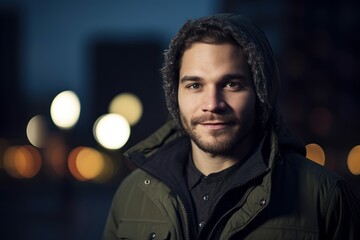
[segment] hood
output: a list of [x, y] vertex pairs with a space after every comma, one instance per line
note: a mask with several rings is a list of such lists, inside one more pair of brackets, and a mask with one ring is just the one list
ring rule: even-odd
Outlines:
[[279, 86], [279, 77], [277, 65], [270, 45], [263, 31], [244, 16], [233, 14], [219, 14], [188, 21], [182, 27], [172, 40], [164, 55], [165, 61], [161, 71], [163, 79], [163, 85], [167, 103], [167, 107], [173, 119], [180, 125], [180, 120], [178, 103], [177, 98], [179, 75], [179, 69], [181, 58], [184, 52], [189, 46], [186, 46], [188, 40], [200, 35], [206, 36], [211, 29], [219, 30], [238, 44], [242, 48], [252, 72], [254, 86], [257, 97], [257, 113], [259, 121], [259, 125], [266, 131], [270, 128], [276, 128], [278, 117], [278, 109], [277, 102]]
[[168, 122], [153, 135], [141, 143], [129, 150], [127, 154], [134, 152], [141, 152], [146, 156], [150, 156], [162, 146], [184, 134], [179, 130], [180, 122], [179, 110], [177, 98], [179, 75], [179, 66], [182, 55], [186, 48], [185, 42], [189, 37], [206, 32], [210, 29], [219, 29], [241, 46], [252, 72], [254, 86], [257, 97], [257, 113], [263, 133], [270, 137], [270, 160], [279, 154], [279, 149], [290, 149], [304, 155], [305, 151], [304, 146], [291, 135], [282, 121], [278, 109], [278, 95], [280, 82], [279, 78], [278, 69], [272, 49], [263, 31], [257, 26], [244, 16], [233, 14], [218, 14], [215, 15], [187, 21], [171, 41], [169, 47], [164, 54], [164, 64], [161, 70], [163, 81], [163, 86], [168, 110], [173, 119]]

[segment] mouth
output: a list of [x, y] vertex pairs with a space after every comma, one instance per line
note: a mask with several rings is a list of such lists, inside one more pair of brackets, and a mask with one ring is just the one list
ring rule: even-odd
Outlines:
[[208, 129], [213, 130], [218, 130], [223, 129], [231, 125], [231, 123], [229, 122], [222, 122], [218, 121], [214, 122], [207, 121], [205, 122], [200, 123], [200, 125]]
[[238, 124], [235, 117], [229, 114], [225, 114], [220, 116], [215, 115], [211, 114], [213, 115], [204, 115], [193, 118], [190, 122], [190, 125], [195, 128], [197, 126], [198, 126], [208, 131], [217, 131], [224, 130]]

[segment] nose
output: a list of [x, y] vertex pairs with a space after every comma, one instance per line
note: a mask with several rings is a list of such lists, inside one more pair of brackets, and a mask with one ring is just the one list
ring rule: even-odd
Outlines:
[[203, 100], [202, 109], [203, 112], [218, 112], [224, 110], [226, 105], [224, 100], [223, 95], [221, 91], [215, 87], [211, 88], [209, 88], [203, 96]]

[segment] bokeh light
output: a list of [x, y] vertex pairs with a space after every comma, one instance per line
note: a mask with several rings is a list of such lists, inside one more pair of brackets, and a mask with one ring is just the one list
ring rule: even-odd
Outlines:
[[321, 165], [325, 165], [325, 153], [323, 149], [318, 144], [312, 143], [306, 145], [306, 157], [311, 160]]
[[112, 113], [116, 113], [121, 115], [126, 118], [130, 125], [133, 126], [139, 121], [142, 115], [143, 111], [143, 107], [140, 99], [135, 95], [131, 93], [124, 93], [117, 95], [111, 102], [109, 108], [109, 112]]
[[12, 176], [16, 178], [22, 178], [22, 176], [18, 173], [16, 169], [15, 164], [16, 153], [19, 147], [20, 146], [11, 146], [5, 150], [4, 157], [4, 167], [7, 173]]
[[72, 91], [64, 91], [57, 95], [52, 102], [50, 111], [51, 117], [55, 125], [56, 125], [61, 128], [65, 128], [65, 129], [73, 127], [79, 119], [80, 113], [81, 108], [79, 99], [77, 95]]
[[7, 149], [4, 154], [4, 167], [8, 174], [16, 178], [31, 178], [35, 176], [39, 171], [41, 167], [41, 156], [37, 149], [29, 145], [24, 146], [12, 146]]
[[103, 182], [107, 181], [116, 174], [117, 168], [109, 156], [95, 149], [88, 147], [80, 146], [75, 148], [71, 151], [69, 155], [68, 162], [69, 169], [71, 173], [77, 180], [82, 181], [86, 181], [91, 180], [95, 182]]
[[122, 116], [118, 114], [112, 114], [107, 114], [102, 116], [96, 121], [94, 125], [93, 132], [95, 138], [99, 144], [108, 149], [118, 149], [124, 146], [128, 140], [130, 136], [130, 126], [126, 119]]
[[46, 141], [47, 129], [46, 125], [46, 121], [44, 117], [40, 115], [37, 115], [30, 119], [30, 120], [27, 125], [26, 131], [27, 137], [29, 141], [32, 145], [36, 147], [41, 148], [43, 147]]
[[77, 156], [76, 161], [76, 166], [80, 174], [86, 179], [91, 180], [89, 179], [94, 179], [98, 177], [104, 169], [104, 159], [101, 153], [94, 149], [90, 148], [85, 148], [81, 149]]
[[3, 169], [4, 167], [4, 161], [3, 163], [4, 155], [6, 150], [9, 146], [9, 144], [8, 140], [4, 139], [5, 138], [0, 138], [0, 169]]
[[80, 146], [78, 147], [77, 147], [71, 151], [68, 157], [68, 167], [70, 171], [70, 172], [77, 180], [81, 181], [85, 181], [87, 179], [83, 177], [78, 170], [76, 163], [77, 159], [77, 157], [80, 151], [86, 147]]
[[358, 146], [353, 147], [349, 153], [348, 155], [347, 162], [348, 167], [351, 173], [355, 175], [359, 175], [360, 173], [360, 145], [356, 145]]

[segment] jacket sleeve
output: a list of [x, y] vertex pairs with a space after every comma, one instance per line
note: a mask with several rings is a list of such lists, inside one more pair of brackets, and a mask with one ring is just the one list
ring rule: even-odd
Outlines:
[[326, 234], [325, 239], [347, 239], [351, 240], [360, 239], [360, 198], [358, 190], [353, 188], [348, 183], [344, 181], [340, 181], [336, 186], [330, 199], [329, 200], [325, 222], [325, 230]]

